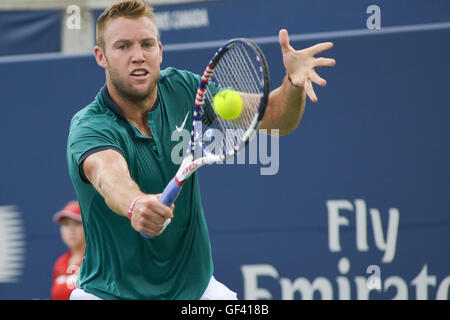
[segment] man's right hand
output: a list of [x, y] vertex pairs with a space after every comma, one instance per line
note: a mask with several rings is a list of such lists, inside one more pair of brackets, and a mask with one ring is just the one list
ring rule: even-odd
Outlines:
[[130, 218], [132, 227], [137, 231], [154, 237], [162, 233], [164, 229], [164, 224], [167, 219], [173, 219], [173, 212], [175, 207], [173, 204], [170, 208], [159, 201], [160, 194], [157, 195], [150, 194], [144, 195], [138, 199], [134, 205]]

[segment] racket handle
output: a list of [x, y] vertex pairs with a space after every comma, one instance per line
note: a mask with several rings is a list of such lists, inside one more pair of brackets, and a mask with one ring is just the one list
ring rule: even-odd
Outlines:
[[163, 191], [160, 197], [159, 196], [159, 201], [166, 205], [170, 207], [175, 201], [177, 198], [182, 188], [182, 184], [178, 183], [175, 177], [168, 183], [168, 184]]
[[[168, 184], [163, 191], [159, 199], [160, 202], [170, 207], [175, 201], [177, 198], [182, 188], [182, 184], [180, 185], [177, 181], [175, 177], [168, 183]], [[170, 217], [169, 220], [168, 218], [165, 222], [164, 221], [162, 233], [164, 230], [171, 221]], [[154, 237], [153, 236], [145, 234], [146, 233], [141, 233], [142, 236], [148, 239], [152, 239]]]

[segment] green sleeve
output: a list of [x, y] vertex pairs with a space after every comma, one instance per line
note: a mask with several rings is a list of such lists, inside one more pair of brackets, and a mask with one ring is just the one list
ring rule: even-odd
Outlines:
[[69, 161], [71, 161], [74, 166], [78, 167], [80, 176], [84, 182], [89, 182], [84, 175], [82, 168], [82, 162], [90, 155], [96, 152], [109, 149], [115, 150], [124, 155], [124, 151], [117, 138], [117, 134], [106, 125], [98, 121], [91, 121], [88, 123], [70, 126], [71, 128], [68, 139], [67, 155]]

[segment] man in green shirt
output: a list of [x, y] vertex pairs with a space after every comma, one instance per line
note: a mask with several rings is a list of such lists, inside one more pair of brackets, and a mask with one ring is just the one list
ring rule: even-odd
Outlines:
[[[168, 68], [161, 71], [162, 47], [151, 7], [142, 1], [128, 0], [110, 5], [97, 20], [97, 43], [95, 55], [98, 64], [105, 69], [106, 83], [93, 102], [76, 114], [71, 121], [67, 150], [69, 172], [80, 203], [86, 240], [86, 249], [76, 289], [70, 299], [236, 299], [236, 294], [214, 279], [210, 243], [202, 206], [198, 179], [196, 173], [187, 181], [174, 206], [168, 207], [159, 202], [158, 196], [179, 168], [171, 159], [172, 150], [178, 142], [171, 139], [172, 131], [182, 129], [191, 131], [195, 93], [201, 77], [190, 72]], [[324, 43], [296, 52], [289, 44], [287, 30], [281, 30], [280, 43], [287, 74], [281, 86], [271, 92], [267, 111], [261, 127], [279, 129], [280, 134], [286, 134], [297, 127], [304, 110], [306, 95], [313, 101], [317, 101], [311, 82], [324, 86], [326, 82], [315, 73], [314, 66], [334, 66], [334, 59], [314, 58], [314, 55], [332, 47], [332, 43]], [[162, 233], [164, 222], [169, 218], [173, 219], [171, 225]], [[148, 234], [154, 237], [150, 241], [139, 234]]]

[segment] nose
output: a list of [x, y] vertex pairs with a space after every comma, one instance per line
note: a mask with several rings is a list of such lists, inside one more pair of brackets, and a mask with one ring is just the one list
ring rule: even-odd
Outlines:
[[142, 50], [141, 46], [135, 46], [132, 52], [132, 63], [137, 63], [139, 64], [144, 62], [145, 60], [145, 58], [143, 50]]

